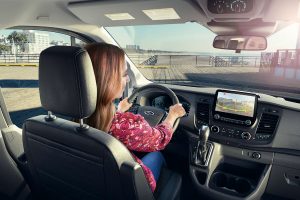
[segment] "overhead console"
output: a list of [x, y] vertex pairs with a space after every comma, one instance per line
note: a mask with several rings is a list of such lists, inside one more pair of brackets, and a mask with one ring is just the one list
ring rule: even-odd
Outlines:
[[207, 2], [207, 7], [210, 12], [216, 14], [223, 14], [242, 13], [246, 13], [252, 10], [253, 8], [253, 0], [211, 0]]
[[[282, 4], [282, 0], [272, 0], [272, 2], [265, 0], [196, 0], [206, 15], [211, 21], [220, 22], [243, 22], [250, 21], [256, 19], [261, 19], [265, 22], [276, 22], [276, 20], [292, 20], [297, 18], [299, 4], [298, 0], [289, 0], [287, 4]], [[290, 12], [281, 12], [287, 10]]]
[[[277, 22], [273, 20], [265, 20], [267, 13], [268, 15], [269, 6], [268, 1], [260, 0], [196, 0], [204, 12], [208, 20], [207, 23], [207, 27], [218, 35], [246, 35], [244, 34], [255, 36], [267, 36], [273, 33], [276, 28]], [[278, 11], [272, 12], [277, 13]]]
[[259, 18], [263, 18], [262, 13], [262, 11], [265, 7], [266, 1], [258, 0], [203, 0], [197, 0], [198, 3], [201, 7], [207, 16], [207, 17], [213, 21], [219, 22], [230, 21], [248, 21]]

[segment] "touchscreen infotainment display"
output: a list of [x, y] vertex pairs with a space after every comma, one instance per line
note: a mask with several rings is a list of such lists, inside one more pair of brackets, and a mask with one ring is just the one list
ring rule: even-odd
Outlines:
[[251, 95], [234, 93], [222, 91], [219, 91], [217, 94], [216, 104], [215, 107], [215, 111], [232, 114], [244, 116], [248, 117], [252, 117], [254, 116], [256, 100], [256, 97]]

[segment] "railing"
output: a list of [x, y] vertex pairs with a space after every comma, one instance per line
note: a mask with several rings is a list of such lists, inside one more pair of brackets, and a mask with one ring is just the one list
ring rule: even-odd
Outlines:
[[203, 66], [222, 67], [248, 66], [255, 67], [260, 67], [261, 63], [261, 56], [238, 56], [240, 55], [234, 56], [222, 56], [200, 55], [182, 55], [158, 54], [131, 54], [127, 54], [136, 65], [141, 67], [146, 66], [194, 66], [199, 67]]
[[7, 54], [1, 54], [0, 57], [0, 63], [38, 63], [39, 61], [39, 54]]
[[276, 52], [262, 52], [261, 55], [260, 68], [260, 72], [270, 72], [272, 67], [273, 68], [275, 67], [273, 66], [275, 63], [276, 58], [275, 55], [276, 57]]
[[[260, 67], [262, 64], [261, 56], [221, 56], [199, 55], [183, 55], [177, 54], [179, 55], [161, 54], [137, 54], [139, 53], [131, 54], [128, 53], [128, 55], [137, 66], [197, 66], [227, 67], [234, 66], [239, 66], [244, 67], [242, 66]], [[0, 63], [39, 63], [39, 54], [0, 54]]]

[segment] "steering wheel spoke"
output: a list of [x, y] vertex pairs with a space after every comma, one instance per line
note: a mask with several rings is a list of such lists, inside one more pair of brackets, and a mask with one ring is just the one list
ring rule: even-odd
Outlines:
[[128, 112], [135, 113], [133, 114], [138, 114], [138, 112], [140, 105], [135, 103], [129, 108]]
[[[147, 121], [151, 126], [154, 126], [160, 123], [166, 118], [168, 114], [165, 110], [151, 106], [139, 106], [137, 109], [137, 113], [136, 113], [132, 111], [136, 111], [136, 108], [131, 109], [129, 111], [134, 113], [137, 114], [141, 114]], [[172, 103], [175, 104], [179, 103], [179, 101], [175, 93], [170, 89], [162, 85], [154, 84], [150, 84], [145, 86], [144, 86], [135, 90], [133, 94], [128, 98], [129, 103], [131, 103], [139, 96], [141, 92], [145, 90], [150, 91], [154, 89], [157, 89], [162, 91], [172, 99]], [[177, 119], [173, 126], [173, 131], [175, 131], [180, 121], [180, 117], [179, 119]], [[134, 105], [131, 107], [134, 107], [135, 103]]]

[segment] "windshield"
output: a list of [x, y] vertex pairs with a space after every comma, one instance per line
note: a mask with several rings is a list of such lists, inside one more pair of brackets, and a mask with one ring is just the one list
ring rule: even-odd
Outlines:
[[262, 51], [244, 51], [237, 53], [232, 50], [228, 50], [216, 49], [212, 46], [215, 34], [200, 24], [191, 22], [183, 24], [129, 26], [115, 27], [106, 27], [106, 29], [124, 50], [140, 71], [146, 78], [154, 82], [183, 85], [198, 86], [209, 86], [272, 93], [276, 92], [276, 96], [287, 96], [295, 98], [299, 98], [298, 94], [300, 89], [300, 51], [296, 51], [298, 28], [298, 24], [293, 24], [281, 30], [267, 38], [268, 46], [266, 50]]

